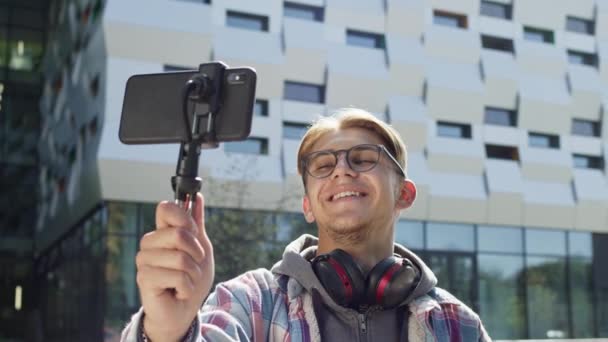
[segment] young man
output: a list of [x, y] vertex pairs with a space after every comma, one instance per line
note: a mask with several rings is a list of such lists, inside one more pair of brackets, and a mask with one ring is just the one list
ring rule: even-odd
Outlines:
[[316, 222], [319, 239], [306, 234], [287, 246], [282, 259], [270, 270], [258, 269], [216, 286], [215, 291], [209, 294], [214, 274], [213, 247], [205, 232], [202, 195], [198, 197], [193, 219], [173, 203], [161, 202], [157, 209], [156, 219], [157, 229], [143, 237], [137, 259], [137, 279], [143, 306], [123, 332], [122, 341], [345, 341], [490, 341], [478, 316], [455, 297], [435, 286], [437, 281], [431, 270], [415, 254], [394, 242], [394, 225], [401, 211], [411, 206], [416, 198], [416, 187], [406, 174], [406, 152], [404, 144], [395, 130], [369, 113], [356, 109], [346, 109], [315, 122], [303, 138], [298, 154], [298, 168], [304, 182], [305, 192], [302, 203], [303, 214], [308, 222]]

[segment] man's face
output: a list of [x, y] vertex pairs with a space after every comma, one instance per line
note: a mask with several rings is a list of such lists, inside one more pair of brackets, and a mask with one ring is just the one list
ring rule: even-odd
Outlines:
[[[326, 178], [317, 178], [307, 175], [307, 191], [303, 200], [303, 211], [308, 222], [316, 221], [319, 229], [325, 229], [331, 234], [345, 235], [363, 233], [361, 231], [385, 227], [392, 227], [394, 217], [398, 209], [402, 209], [402, 205], [398, 201], [403, 180], [395, 171], [395, 166], [385, 153], [381, 152], [378, 164], [371, 170], [364, 172], [353, 171], [349, 166], [346, 160], [346, 153], [341, 153], [334, 171]], [[373, 132], [360, 128], [350, 128], [329, 133], [321, 137], [313, 146], [311, 152], [326, 150], [344, 150], [360, 144], [382, 144], [382, 140]]]

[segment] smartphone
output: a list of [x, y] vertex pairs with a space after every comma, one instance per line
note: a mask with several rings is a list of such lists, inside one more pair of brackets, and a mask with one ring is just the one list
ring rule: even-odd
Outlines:
[[[129, 78], [126, 85], [120, 124], [119, 135], [120, 141], [126, 144], [144, 144], [184, 142], [188, 140], [188, 133], [183, 114], [183, 90], [186, 83], [194, 76], [206, 70], [216, 70], [217, 63], [201, 64], [199, 70], [134, 75]], [[221, 94], [218, 113], [214, 113], [213, 127], [217, 141], [229, 141], [242, 140], [248, 137], [250, 133], [255, 100], [256, 74], [255, 69], [248, 67], [224, 69], [220, 79], [215, 82], [221, 89]], [[192, 115], [195, 109], [195, 103], [188, 101], [187, 110], [190, 126], [192, 126]], [[206, 119], [200, 122], [199, 127], [206, 127]]]

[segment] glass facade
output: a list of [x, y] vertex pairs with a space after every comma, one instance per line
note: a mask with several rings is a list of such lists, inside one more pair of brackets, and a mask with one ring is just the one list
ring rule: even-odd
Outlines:
[[445, 288], [479, 313], [491, 337], [499, 340], [515, 339], [577, 338], [607, 337], [606, 331], [601, 328], [605, 320], [606, 302], [593, 301], [605, 291], [600, 278], [605, 276], [593, 272], [599, 259], [597, 246], [608, 239], [605, 234], [592, 234], [588, 232], [574, 232], [562, 230], [443, 223], [401, 220], [396, 227], [395, 240], [418, 253], [437, 275], [439, 287]]

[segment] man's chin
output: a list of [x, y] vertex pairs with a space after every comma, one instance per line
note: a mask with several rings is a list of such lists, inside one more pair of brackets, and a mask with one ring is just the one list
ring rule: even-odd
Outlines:
[[359, 221], [351, 220], [338, 220], [340, 219], [332, 221], [327, 227], [326, 230], [331, 239], [337, 242], [349, 242], [351, 243], [366, 240], [369, 232], [369, 224]]

